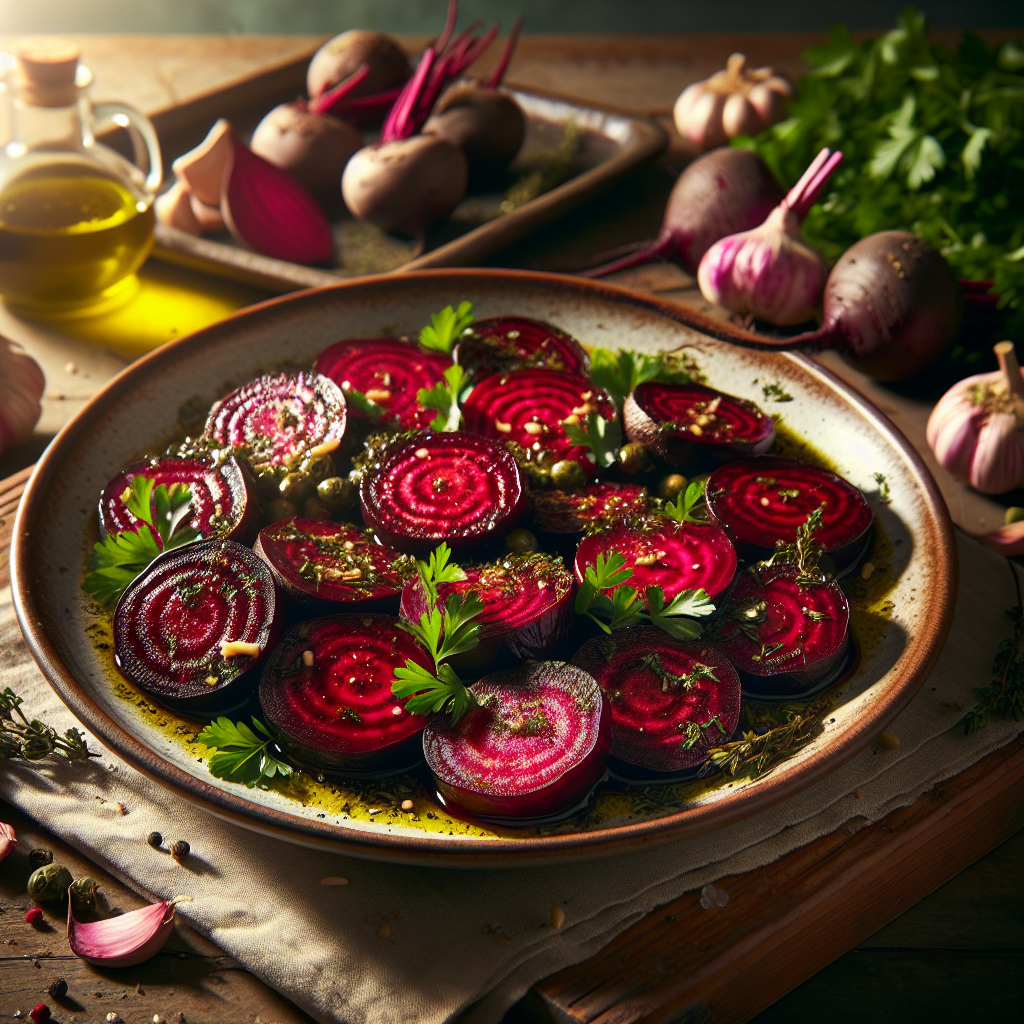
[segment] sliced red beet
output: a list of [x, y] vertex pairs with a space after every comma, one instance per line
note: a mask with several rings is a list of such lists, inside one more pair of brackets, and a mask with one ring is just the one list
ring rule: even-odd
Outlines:
[[263, 376], [235, 390], [211, 408], [204, 435], [218, 444], [248, 449], [248, 462], [257, 467], [293, 466], [309, 455], [330, 455], [338, 450], [344, 438], [346, 423], [346, 403], [340, 388], [333, 381], [318, 373], [299, 372]]
[[525, 509], [525, 485], [521, 470], [506, 448], [486, 438], [464, 432], [424, 433], [412, 438], [402, 438], [385, 450], [378, 463], [363, 475], [360, 492], [364, 519], [384, 544], [412, 554], [426, 554], [443, 540], [456, 552], [509, 531]]
[[[256, 680], [255, 670], [277, 638], [281, 601], [268, 566], [248, 548], [227, 539], [201, 540], [163, 553], [124, 590], [112, 619], [116, 665], [126, 678], [168, 706], [201, 713], [230, 710], [243, 704]], [[221, 645], [236, 642], [258, 646], [259, 653], [224, 651]]]
[[276, 581], [286, 594], [308, 608], [322, 607], [326, 611], [358, 611], [381, 607], [385, 603], [396, 604], [401, 588], [416, 571], [413, 559], [377, 542], [370, 532], [354, 525], [314, 519], [288, 519], [271, 525], [260, 532], [254, 550], [270, 567]]
[[330, 770], [381, 774], [407, 769], [423, 756], [419, 739], [426, 718], [410, 714], [391, 691], [395, 670], [410, 659], [432, 673], [434, 664], [426, 648], [398, 625], [398, 620], [387, 615], [348, 614], [313, 618], [292, 628], [275, 648], [260, 681], [259, 698], [267, 724], [280, 739], [283, 748], [305, 764]]
[[134, 479], [141, 476], [151, 479], [155, 486], [182, 484], [189, 488], [191, 497], [190, 518], [187, 523], [205, 537], [224, 537], [246, 543], [252, 540], [258, 527], [259, 500], [248, 476], [233, 456], [218, 462], [206, 459], [164, 456], [133, 463], [111, 480], [101, 495], [99, 505], [99, 522], [102, 535], [138, 530], [140, 524], [121, 498]]
[[659, 516], [650, 516], [640, 525], [620, 524], [585, 537], [578, 548], [575, 564], [576, 579], [583, 581], [587, 565], [596, 565], [598, 553], [620, 552], [634, 573], [628, 584], [641, 592], [649, 586], [660, 586], [667, 602], [683, 590], [704, 589], [713, 601], [728, 588], [735, 574], [737, 558], [733, 545], [723, 530], [711, 524], [677, 523]]
[[[391, 338], [347, 339], [330, 346], [319, 355], [313, 369], [335, 382], [344, 392], [355, 389], [380, 406], [385, 420], [394, 419], [402, 430], [426, 429], [438, 413], [420, 405], [416, 398], [420, 389], [430, 389], [443, 379], [443, 372], [453, 363], [448, 356], [438, 352], [428, 352], [410, 343]], [[363, 414], [351, 407], [352, 416], [359, 417]]]
[[532, 492], [529, 496], [536, 526], [551, 533], [577, 533], [596, 527], [605, 526], [644, 514], [648, 509], [647, 489], [639, 485], [619, 483], [594, 483], [574, 492], [557, 490]]
[[594, 677], [610, 704], [612, 722], [611, 755], [627, 764], [658, 772], [681, 772], [705, 762], [708, 749], [728, 741], [738, 724], [741, 707], [741, 685], [739, 677], [720, 647], [707, 642], [678, 642], [656, 627], [640, 626], [615, 631], [612, 635], [593, 638], [578, 651], [571, 662]]
[[464, 422], [466, 429], [503, 442], [514, 441], [529, 453], [531, 460], [550, 466], [561, 460], [575, 461], [581, 465], [587, 477], [592, 479], [598, 470], [591, 449], [572, 444], [563, 426], [565, 421], [585, 426], [588, 413], [594, 412], [611, 421], [618, 415], [610, 395], [583, 376], [545, 369], [526, 369], [487, 377], [477, 384], [463, 403]]
[[794, 543], [798, 529], [814, 511], [823, 505], [822, 526], [814, 533], [814, 539], [831, 559], [838, 572], [855, 562], [868, 541], [874, 516], [862, 493], [837, 474], [801, 461], [770, 457], [729, 462], [715, 470], [708, 479], [706, 489], [708, 505], [713, 516], [727, 531], [743, 555], [752, 559], [765, 557], [773, 551], [777, 542]]
[[779, 565], [741, 574], [718, 629], [722, 650], [744, 678], [744, 692], [752, 696], [775, 697], [803, 694], [827, 684], [845, 669], [852, 652], [849, 630], [849, 606], [845, 595], [837, 582], [801, 583], [799, 569], [793, 565]]
[[609, 746], [610, 718], [595, 680], [581, 669], [558, 662], [536, 662], [484, 677], [470, 688], [479, 705], [452, 727], [444, 716], [434, 716], [428, 721], [423, 742], [425, 756], [443, 800], [481, 818], [515, 823], [567, 813], [578, 807], [605, 773]]
[[565, 332], [549, 324], [523, 317], [510, 316], [479, 321], [474, 324], [471, 333], [460, 340], [454, 352], [454, 357], [472, 379], [477, 380], [495, 373], [504, 373], [527, 368], [551, 369], [572, 374], [585, 374], [589, 367], [589, 358], [578, 341]]
[[[479, 646], [454, 662], [454, 668], [478, 668], [500, 662], [507, 664], [509, 658], [540, 660], [550, 655], [565, 636], [572, 614], [570, 601], [574, 587], [573, 577], [558, 558], [539, 552], [508, 555], [492, 563], [465, 569], [466, 580], [440, 584], [437, 589], [441, 603], [452, 593], [465, 594], [474, 590], [483, 602], [483, 612], [475, 619], [481, 626]], [[407, 583], [402, 593], [400, 613], [407, 620], [418, 623], [429, 606], [420, 581], [416, 578]]]
[[775, 440], [774, 421], [753, 402], [696, 383], [674, 384], [647, 382], [637, 386], [626, 400], [623, 411], [624, 427], [629, 440], [647, 445], [668, 461], [677, 464], [693, 461], [704, 455], [720, 459], [758, 455], [768, 451]]

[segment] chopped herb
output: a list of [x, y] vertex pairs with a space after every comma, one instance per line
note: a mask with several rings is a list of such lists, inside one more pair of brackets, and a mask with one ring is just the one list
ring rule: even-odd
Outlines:
[[253, 726], [266, 738], [261, 738], [242, 722], [232, 723], [227, 717], [220, 717], [205, 726], [196, 738], [198, 742], [217, 751], [209, 759], [208, 767], [211, 774], [226, 781], [241, 783], [251, 788], [275, 777], [284, 778], [292, 774], [292, 768], [271, 754], [271, 745], [275, 742], [271, 734], [259, 720], [252, 718]]
[[357, 411], [371, 420], [375, 421], [381, 419], [384, 415], [384, 410], [382, 406], [370, 399], [362, 392], [352, 387], [348, 387], [343, 389], [347, 404]]
[[887, 505], [891, 503], [891, 499], [890, 486], [884, 474], [877, 472], [874, 475], [874, 479], [879, 488], [879, 500], [881, 504]]
[[39, 720], [28, 720], [21, 709], [24, 699], [18, 696], [8, 687], [0, 691], [0, 760], [21, 760], [37, 762], [51, 755], [68, 762], [100, 756], [88, 749], [85, 735], [76, 728], [68, 728], [62, 737], [56, 730]]
[[714, 726], [725, 737], [726, 729], [717, 715], [705, 723], [687, 722], [682, 729], [686, 735], [686, 739], [683, 745], [683, 750], [691, 750], [703, 739], [706, 732]]
[[424, 349], [450, 354], [459, 338], [470, 329], [474, 321], [473, 304], [464, 300], [454, 309], [451, 304], [432, 316], [432, 325], [423, 328], [419, 335], [419, 342]]
[[641, 668], [650, 671], [662, 681], [662, 693], [682, 687], [686, 691], [690, 691], [699, 681], [708, 679], [718, 682], [712, 667], [699, 662], [695, 663], [689, 674], [681, 676], [675, 674], [665, 669], [657, 652], [652, 652], [644, 656], [641, 662]]
[[789, 402], [793, 400], [793, 396], [786, 392], [778, 382], [765, 384], [761, 387], [765, 401], [771, 399], [779, 403]]

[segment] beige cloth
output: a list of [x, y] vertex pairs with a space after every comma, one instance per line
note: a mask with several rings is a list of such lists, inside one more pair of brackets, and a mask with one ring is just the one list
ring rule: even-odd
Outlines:
[[[466, 871], [385, 865], [310, 850], [263, 837], [204, 814], [105, 753], [98, 763], [36, 768], [14, 763], [0, 772], [0, 794], [132, 886], [165, 899], [183, 893], [195, 897], [178, 912], [217, 944], [319, 1020], [385, 1024], [442, 1022], [463, 1012], [465, 1024], [492, 1023], [536, 981], [591, 954], [655, 907], [727, 875], [754, 870], [856, 818], [875, 821], [1009, 741], [1023, 726], [997, 719], [968, 739], [953, 727], [960, 715], [948, 705], [973, 706], [972, 688], [988, 683], [995, 646], [1011, 632], [1003, 610], [1017, 602], [1008, 563], [960, 535], [961, 577], [958, 611], [946, 648], [931, 679], [889, 730], [901, 741], [897, 752], [872, 746], [821, 782], [781, 805], [713, 833], [611, 859], [558, 867]], [[74, 723], [31, 661], [11, 609], [9, 591], [0, 594], [0, 687], [10, 686], [25, 698], [27, 710], [62, 730]], [[144, 837], [152, 830], [193, 844], [188, 869], [148, 849]], [[552, 903], [563, 905], [567, 920], [559, 933], [549, 925]], [[319, 885], [326, 876], [345, 876], [350, 884], [329, 889]], [[120, 801], [129, 812], [123, 816], [100, 801]]]

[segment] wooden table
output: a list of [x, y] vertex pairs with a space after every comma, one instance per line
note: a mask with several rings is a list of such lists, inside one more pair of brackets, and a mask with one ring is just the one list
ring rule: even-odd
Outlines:
[[[1024, 742], [1017, 742], [872, 827], [839, 830], [760, 872], [719, 883], [733, 898], [715, 915], [699, 910], [697, 894], [688, 894], [634, 926], [598, 955], [541, 983], [508, 1014], [507, 1024], [547, 1021], [741, 1021], [862, 1020], [871, 1016], [904, 1021], [1004, 1020], [1021, 1001], [1021, 954], [1024, 949], [1024, 834]], [[219, 1022], [309, 1020], [198, 936], [182, 928], [169, 951], [148, 966], [104, 974], [70, 958], [60, 932], [35, 933], [23, 922], [24, 878], [0, 875], [0, 1015], [35, 1006], [52, 976], [65, 975], [76, 1003], [52, 1004], [56, 1014], [91, 1022], [116, 1011], [127, 1021], [164, 1019]], [[511, 83], [625, 111], [664, 117], [681, 87], [721, 66], [729, 52], [741, 48], [754, 60], [797, 72], [800, 52], [814, 36], [762, 34], [757, 36], [659, 37], [525, 37], [509, 73]], [[96, 98], [130, 97], [171, 131], [181, 103], [208, 104], [207, 94], [270, 64], [289, 82], [318, 40], [312, 37], [89, 37], [79, 40], [97, 78]], [[594, 253], [656, 232], [673, 176], [691, 155], [677, 136], [665, 158], [556, 226], [495, 256], [493, 264], [563, 270], [580, 266]], [[19, 339], [43, 362], [49, 381], [43, 422], [32, 442], [0, 458], [0, 476], [32, 462], [48, 438], [125, 360], [0, 312], [0, 331]], [[960, 486], [934, 464], [923, 438], [929, 404], [867, 382], [832, 357], [822, 357], [891, 416], [931, 464], [956, 521], [971, 532], [985, 532], [1002, 522], [1002, 507]], [[703, 301], [683, 272], [663, 265], [632, 273], [621, 281], [692, 306]], [[0, 819], [14, 822], [25, 845], [48, 845], [71, 865], [99, 872], [2, 803]], [[0, 480], [0, 587], [5, 581], [7, 544], [13, 509], [26, 475]], [[140, 898], [110, 878], [104, 886], [111, 904], [130, 910]]]

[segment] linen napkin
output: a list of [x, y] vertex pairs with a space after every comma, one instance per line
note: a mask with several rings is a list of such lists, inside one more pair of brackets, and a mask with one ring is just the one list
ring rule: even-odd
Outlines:
[[[1018, 601], [1009, 563], [958, 534], [961, 579], [956, 618], [943, 654], [921, 692], [888, 730], [900, 740], [895, 752], [874, 745], [817, 784], [776, 807], [714, 832], [602, 860], [558, 866], [468, 870], [383, 864], [305, 849], [216, 819], [149, 781], [107, 752], [93, 763], [34, 768], [10, 762], [0, 774], [0, 794], [134, 888], [152, 897], [193, 896], [177, 910], [188, 922], [319, 1021], [352, 1024], [440, 1024], [461, 1015], [462, 1024], [492, 1024], [536, 981], [590, 955], [655, 907], [727, 875], [755, 870], [856, 818], [875, 821], [1010, 741], [1023, 726], [996, 719], [969, 738], [955, 727], [961, 712], [974, 704], [973, 688], [988, 683], [994, 650], [1011, 629], [1002, 611]], [[0, 592], [0, 687], [11, 686], [24, 698], [28, 712], [62, 730], [75, 723], [36, 668], [20, 635], [8, 591]], [[147, 848], [144, 837], [153, 830], [190, 841], [193, 853], [183, 867]], [[564, 928], [553, 930], [549, 913], [556, 902], [566, 911]], [[348, 883], [324, 888], [320, 879], [340, 876]], [[104, 801], [124, 804], [127, 815], [104, 808]]]

